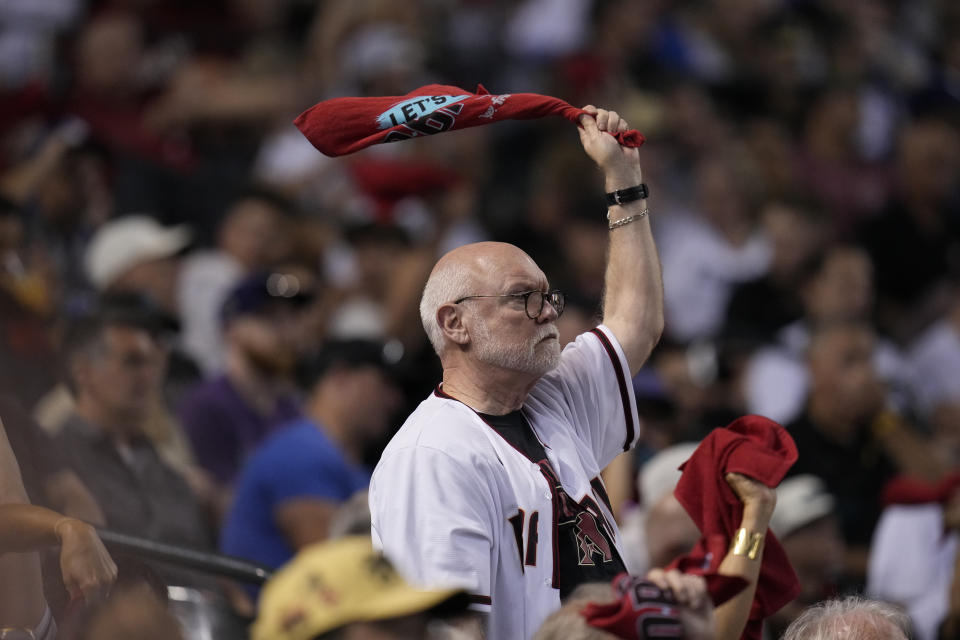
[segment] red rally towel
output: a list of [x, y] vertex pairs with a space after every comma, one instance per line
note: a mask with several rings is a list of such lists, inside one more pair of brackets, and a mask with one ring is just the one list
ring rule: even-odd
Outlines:
[[[613, 580], [612, 587], [619, 599], [607, 604], [588, 603], [581, 612], [588, 625], [627, 640], [653, 640], [659, 638], [683, 638], [683, 632], [679, 609], [671, 591], [664, 591], [648, 580], [622, 573]], [[746, 588], [748, 583], [740, 577], [709, 574], [704, 576], [714, 606], [718, 606]]]
[[[404, 96], [380, 97], [344, 97], [323, 101], [300, 114], [293, 122], [320, 152], [332, 157], [349, 154], [375, 144], [395, 141], [487, 124], [508, 119], [531, 119], [554, 115], [561, 116], [576, 124], [585, 112], [557, 98], [531, 93], [492, 95], [480, 84], [475, 94], [453, 86], [433, 84], [416, 89]], [[618, 141], [624, 146], [638, 147], [646, 140], [637, 130], [615, 133]]]
[[373, 200], [377, 208], [377, 218], [382, 221], [391, 221], [393, 217], [393, 208], [399, 200], [411, 196], [423, 195], [449, 188], [461, 178], [460, 174], [448, 168], [423, 162], [366, 156], [351, 164], [349, 170], [358, 187]]
[[[726, 473], [735, 472], [755, 479], [770, 487], [776, 487], [797, 459], [798, 453], [793, 439], [780, 425], [766, 418], [751, 415], [737, 419], [726, 427], [713, 430], [695, 451], [689, 460], [680, 467], [683, 472], [674, 493], [700, 530], [703, 536], [690, 553], [675, 560], [670, 566], [691, 573], [715, 572], [727, 553], [733, 535], [739, 527], [744, 507], [724, 478]], [[761, 621], [795, 598], [800, 593], [800, 584], [782, 547], [772, 532], [768, 531], [765, 539], [762, 564], [755, 597], [742, 639], [761, 640]]]
[[960, 486], [960, 473], [954, 472], [948, 474], [937, 482], [930, 482], [907, 476], [898, 476], [892, 479], [885, 485], [882, 496], [882, 503], [886, 506], [897, 504], [910, 505], [932, 503], [946, 503]]

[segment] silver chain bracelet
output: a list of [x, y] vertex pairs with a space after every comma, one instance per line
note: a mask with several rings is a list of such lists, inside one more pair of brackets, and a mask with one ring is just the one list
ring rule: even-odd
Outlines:
[[[613, 230], [631, 223], [647, 216], [650, 210], [647, 207], [637, 214], [612, 222], [608, 226], [608, 230]], [[607, 214], [608, 222], [609, 220], [609, 210]]]

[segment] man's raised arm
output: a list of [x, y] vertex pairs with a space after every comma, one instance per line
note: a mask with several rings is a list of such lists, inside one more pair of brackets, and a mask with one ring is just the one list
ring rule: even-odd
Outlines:
[[[623, 194], [624, 202], [609, 207], [610, 238], [603, 307], [604, 324], [613, 331], [625, 352], [632, 375], [636, 374], [660, 338], [663, 328], [663, 287], [659, 259], [652, 235], [645, 197], [627, 201], [631, 196], [630, 192]], [[638, 149], [622, 147], [610, 133], [628, 130], [627, 124], [616, 112], [599, 109], [589, 105], [583, 108], [590, 114], [581, 117], [579, 130], [581, 142], [586, 152], [604, 172], [606, 192], [610, 193], [632, 188], [643, 184]]]

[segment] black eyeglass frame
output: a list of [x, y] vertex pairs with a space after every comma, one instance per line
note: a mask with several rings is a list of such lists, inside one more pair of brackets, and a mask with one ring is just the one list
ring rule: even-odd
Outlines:
[[[544, 304], [549, 302], [556, 312], [558, 318], [562, 315], [565, 305], [565, 295], [558, 288], [547, 292], [536, 290], [522, 292], [503, 294], [492, 294], [488, 295], [482, 294], [468, 295], [455, 300], [453, 304], [459, 304], [465, 300], [477, 298], [502, 298], [506, 297], [523, 298], [525, 314], [531, 319], [537, 319], [543, 312]], [[541, 303], [536, 314], [531, 315], [529, 300], [533, 294], [540, 294]]]

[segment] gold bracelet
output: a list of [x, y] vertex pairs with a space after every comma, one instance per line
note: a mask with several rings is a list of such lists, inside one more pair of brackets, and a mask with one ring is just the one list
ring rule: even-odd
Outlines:
[[762, 544], [765, 536], [761, 533], [750, 532], [744, 528], [739, 528], [731, 541], [730, 552], [734, 555], [745, 556], [751, 560], [756, 560], [760, 554]]
[[[609, 230], [613, 230], [645, 217], [649, 214], [649, 209], [645, 208], [637, 214], [609, 223], [608, 228]], [[607, 216], [609, 222], [609, 210]]]

